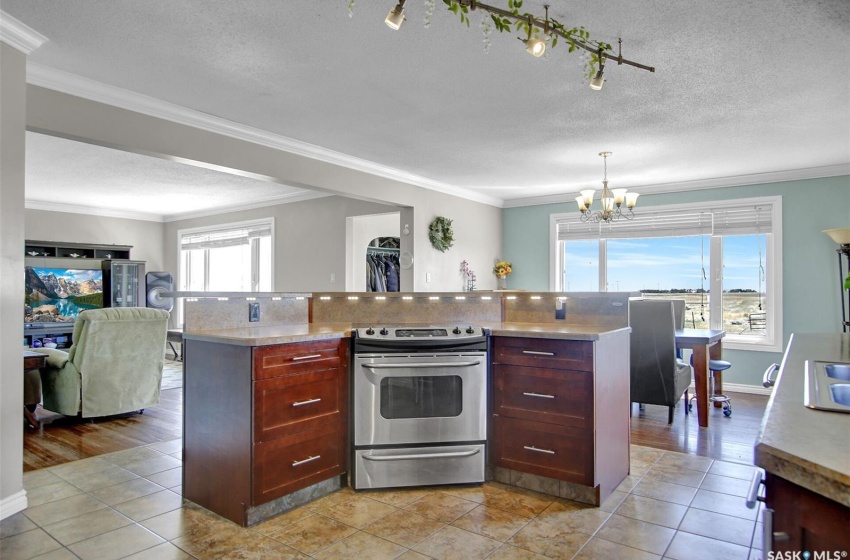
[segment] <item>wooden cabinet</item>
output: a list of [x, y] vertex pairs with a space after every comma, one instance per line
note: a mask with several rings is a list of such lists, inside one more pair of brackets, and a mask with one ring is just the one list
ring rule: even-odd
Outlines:
[[[604, 341], [566, 340], [495, 336], [492, 340], [491, 368], [492, 380], [491, 422], [489, 437], [491, 465], [502, 468], [574, 484], [591, 490], [592, 500], [598, 504], [626, 477], [629, 467], [628, 332]], [[596, 355], [600, 348], [612, 352], [602, 357]]]
[[850, 508], [777, 476], [768, 473], [765, 482], [765, 507], [772, 509], [773, 537], [772, 550], [777, 552], [794, 551], [850, 551]]
[[252, 525], [265, 517], [299, 504], [287, 501], [292, 493], [337, 477], [346, 471], [347, 448], [348, 338], [258, 347], [247, 347], [185, 339], [183, 494], [185, 498], [244, 526]]

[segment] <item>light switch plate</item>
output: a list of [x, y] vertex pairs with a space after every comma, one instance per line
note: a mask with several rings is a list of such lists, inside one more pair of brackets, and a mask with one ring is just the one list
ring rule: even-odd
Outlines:
[[256, 322], [260, 321], [260, 306], [259, 302], [250, 302], [249, 305], [249, 322]]

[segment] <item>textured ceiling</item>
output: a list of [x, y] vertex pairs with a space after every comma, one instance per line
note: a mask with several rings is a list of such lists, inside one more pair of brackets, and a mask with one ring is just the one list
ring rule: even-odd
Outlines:
[[[345, 0], [182, 0], [3, 0], [2, 9], [50, 39], [29, 57], [35, 63], [380, 164], [444, 184], [469, 189], [505, 200], [574, 193], [582, 188], [598, 188], [602, 173], [601, 150], [614, 152], [607, 165], [612, 186], [639, 187], [850, 164], [850, 3], [845, 0], [763, 0], [758, 2], [686, 0], [661, 3], [650, 0], [611, 2], [549, 0], [551, 14], [564, 23], [585, 25], [592, 37], [613, 43], [622, 36], [625, 58], [656, 67], [656, 73], [609, 63], [602, 91], [588, 89], [581, 58], [560, 45], [539, 60], [527, 55], [514, 34], [492, 32], [487, 53], [479, 23], [485, 13], [473, 13], [469, 29], [438, 0], [428, 29], [424, 26], [425, 2], [413, 0], [406, 5], [407, 23], [394, 33], [382, 21], [395, 0], [356, 2], [351, 18]], [[526, 0], [523, 8], [542, 16], [544, 0]], [[195, 183], [183, 173], [174, 180]], [[507, 1], [489, 0], [492, 5], [506, 6]]]

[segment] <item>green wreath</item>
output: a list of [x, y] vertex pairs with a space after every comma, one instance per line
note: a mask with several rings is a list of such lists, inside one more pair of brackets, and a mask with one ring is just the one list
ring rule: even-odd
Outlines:
[[450, 248], [453, 244], [452, 220], [439, 216], [433, 220], [429, 226], [429, 238], [432, 246], [440, 252], [444, 252]]

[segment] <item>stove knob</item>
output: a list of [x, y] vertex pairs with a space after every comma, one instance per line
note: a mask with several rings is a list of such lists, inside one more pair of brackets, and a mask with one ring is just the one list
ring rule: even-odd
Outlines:
[[383, 327], [380, 332], [381, 335], [388, 335], [389, 333], [389, 332], [386, 327]]
[[470, 334], [474, 334], [475, 333], [475, 329], [471, 326], [470, 326], [466, 329], [466, 333]]
[[456, 326], [453, 330], [453, 334], [457, 334], [455, 335], [461, 334], [461, 328]]
[[372, 327], [368, 327], [370, 328], [367, 328], [366, 333], [368, 335], [374, 335], [375, 332], [373, 328]]

